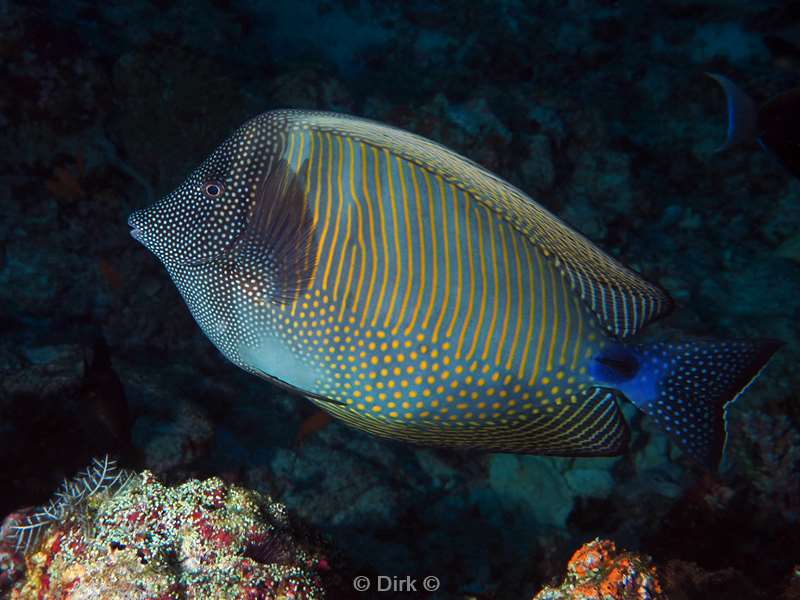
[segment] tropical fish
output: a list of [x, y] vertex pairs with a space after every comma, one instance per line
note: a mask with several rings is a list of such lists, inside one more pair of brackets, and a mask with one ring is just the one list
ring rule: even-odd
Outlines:
[[671, 310], [669, 295], [616, 261], [513, 186], [469, 160], [425, 138], [364, 119], [323, 112], [282, 110], [264, 113], [240, 127], [173, 192], [159, 202], [130, 216], [131, 235], [160, 258], [200, 327], [226, 358], [246, 370], [304, 396], [345, 423], [377, 435], [421, 444], [567, 456], [603, 456], [624, 453], [630, 433], [618, 402], [626, 397], [664, 429], [684, 451], [709, 468], [719, 463], [725, 439], [725, 409], [761, 370], [780, 343], [769, 340], [697, 341], [638, 343], [630, 340], [648, 323]]
[[728, 125], [725, 143], [717, 151], [722, 151], [739, 144], [756, 141], [766, 150], [776, 157], [786, 170], [796, 177], [800, 177], [800, 87], [793, 88], [772, 98], [759, 107], [744, 91], [728, 78], [722, 75], [709, 73], [707, 75], [719, 83], [725, 93], [728, 113]]

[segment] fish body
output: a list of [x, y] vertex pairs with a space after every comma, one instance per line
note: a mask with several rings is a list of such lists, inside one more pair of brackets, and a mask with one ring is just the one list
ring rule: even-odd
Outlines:
[[743, 90], [727, 77], [717, 74], [707, 74], [719, 83], [726, 95], [728, 114], [728, 128], [725, 143], [718, 150], [724, 150], [742, 143], [756, 141], [779, 161], [787, 171], [796, 177], [800, 177], [800, 87], [786, 91], [768, 100], [759, 106]]
[[[244, 369], [300, 393], [349, 425], [382, 436], [424, 444], [576, 456], [619, 454], [625, 449], [629, 433], [617, 402], [625, 396], [663, 425], [686, 451], [706, 465], [717, 463], [724, 443], [723, 409], [761, 368], [776, 347], [772, 342], [700, 342], [683, 344], [637, 345], [626, 340], [672, 307], [668, 295], [614, 260], [514, 187], [474, 163], [424, 138], [370, 121], [328, 113], [287, 110], [266, 113], [245, 124], [215, 151], [178, 190], [158, 204], [130, 216], [134, 236], [161, 258], [200, 327], [227, 358]], [[699, 363], [715, 369], [697, 388], [712, 392], [705, 398], [681, 378]], [[664, 392], [680, 393], [683, 404], [669, 401]]]

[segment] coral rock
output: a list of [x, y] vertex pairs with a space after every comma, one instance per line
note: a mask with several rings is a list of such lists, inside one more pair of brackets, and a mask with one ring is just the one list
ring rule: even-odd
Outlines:
[[565, 580], [560, 587], [545, 587], [532, 600], [666, 600], [654, 568], [647, 557], [627, 552], [618, 552], [614, 542], [597, 539], [582, 546], [572, 557], [568, 564]]
[[39, 542], [25, 553], [26, 573], [11, 589], [10, 598], [108, 599], [185, 598], [313, 600], [324, 596], [316, 571], [328, 565], [325, 559], [314, 551], [302, 547], [293, 534], [288, 520], [274, 517], [285, 512], [282, 506], [255, 492], [225, 484], [221, 479], [194, 480], [172, 487], [164, 486], [147, 470], [119, 491], [98, 493], [87, 499], [79, 517], [53, 523]]
[[6, 544], [0, 544], [0, 595], [22, 577], [24, 572], [24, 562], [20, 555]]

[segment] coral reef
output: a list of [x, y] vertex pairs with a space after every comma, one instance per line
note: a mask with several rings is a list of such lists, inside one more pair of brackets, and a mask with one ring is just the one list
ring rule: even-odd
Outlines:
[[[320, 551], [298, 539], [283, 506], [257, 493], [223, 483], [221, 479], [194, 480], [172, 487], [164, 486], [148, 470], [136, 475], [112, 474], [108, 461], [97, 461], [87, 472], [64, 484], [47, 512], [62, 512], [59, 519], [48, 519], [38, 536], [27, 535], [27, 523], [38, 523], [36, 515], [10, 527], [10, 534], [17, 543], [18, 557], [3, 557], [0, 584], [6, 584], [11, 599], [42, 598], [102, 598], [106, 599], [187, 598], [314, 600], [324, 596], [318, 573], [329, 568]], [[80, 518], [64, 518], [64, 511], [74, 511], [77, 503], [81, 504]], [[18, 555], [25, 556], [25, 575], [21, 577]]]
[[124, 489], [131, 481], [133, 476], [128, 472], [118, 469], [115, 461], [106, 456], [102, 459], [94, 459], [90, 466], [71, 480], [64, 480], [52, 499], [47, 504], [28, 512], [27, 516], [7, 518], [3, 525], [3, 541], [12, 545], [16, 552], [27, 552], [36, 545], [44, 531], [51, 527], [66, 528], [76, 523], [85, 528], [90, 525], [90, 503], [95, 502], [98, 495], [114, 495]]
[[23, 558], [11, 547], [7, 544], [0, 542], [0, 595], [7, 591], [19, 580], [24, 576], [25, 566]]
[[533, 600], [666, 600], [655, 569], [650, 563], [650, 558], [624, 551], [618, 551], [614, 542], [597, 539], [584, 545], [573, 555], [568, 564], [566, 577], [559, 587], [546, 587], [534, 596]]
[[766, 600], [770, 599], [791, 600], [800, 597], [800, 569], [796, 566], [790, 569], [788, 575], [776, 573], [774, 591], [767, 590], [755, 584], [741, 571], [731, 566], [710, 570], [703, 568], [696, 563], [680, 560], [669, 560], [662, 563], [656, 568], [649, 557], [641, 554], [618, 550], [614, 542], [598, 539], [584, 545], [574, 553], [568, 564], [566, 576], [560, 585], [552, 584], [541, 589], [532, 600], [694, 600], [719, 599]]

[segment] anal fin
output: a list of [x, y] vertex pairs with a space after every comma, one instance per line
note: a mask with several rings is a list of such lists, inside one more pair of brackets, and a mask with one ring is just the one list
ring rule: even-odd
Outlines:
[[627, 450], [630, 433], [628, 426], [618, 405], [618, 392], [607, 388], [593, 387], [585, 390], [577, 396], [577, 402], [554, 407], [552, 412], [540, 413], [538, 418], [532, 418], [523, 425], [486, 432], [485, 438], [479, 432], [475, 433], [475, 446], [494, 451], [576, 457], [618, 456]]
[[344, 402], [339, 401], [320, 394], [317, 394], [303, 390], [284, 381], [278, 378], [268, 374], [258, 369], [254, 369], [252, 372], [263, 379], [267, 380], [274, 385], [295, 395], [301, 396], [311, 400], [339, 406], [347, 406]]
[[552, 446], [553, 452], [547, 453], [569, 456], [617, 456], [627, 451], [630, 434], [628, 426], [618, 404], [617, 391], [599, 387], [593, 387], [584, 390], [569, 417], [562, 420], [550, 433], [549, 442]]

